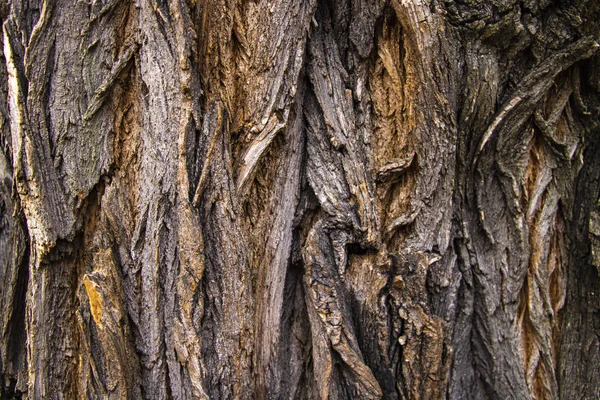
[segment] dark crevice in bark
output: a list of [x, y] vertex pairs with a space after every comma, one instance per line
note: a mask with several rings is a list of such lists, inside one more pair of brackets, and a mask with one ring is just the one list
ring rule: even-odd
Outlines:
[[26, 294], [29, 277], [29, 244], [24, 242], [23, 259], [18, 264], [18, 274], [13, 293], [13, 306], [8, 323], [8, 331], [3, 333], [8, 339], [6, 348], [7, 352], [6, 359], [12, 363], [12, 369], [15, 370], [26, 364], [26, 355], [25, 348], [27, 335], [26, 326]]
[[[567, 298], [562, 314], [561, 336], [558, 368], [557, 372], [561, 399], [576, 396], [584, 398], [592, 398], [600, 394], [600, 377], [596, 368], [586, 368], [585, 365], [596, 365], [599, 361], [600, 339], [597, 334], [600, 327], [598, 300], [600, 292], [600, 272], [597, 255], [598, 248], [597, 235], [598, 230], [597, 219], [600, 195], [600, 139], [600, 126], [598, 122], [598, 113], [594, 112], [591, 116], [584, 116], [584, 138], [586, 145], [583, 155], [585, 162], [574, 186], [574, 203], [572, 221], [565, 228], [568, 254], [567, 285]], [[592, 109], [597, 108], [600, 102], [597, 89], [585, 91], [585, 99]], [[585, 71], [598, 66], [597, 57], [583, 66]], [[583, 79], [589, 79], [590, 74], [584, 74]], [[581, 85], [591, 89], [593, 85]]]

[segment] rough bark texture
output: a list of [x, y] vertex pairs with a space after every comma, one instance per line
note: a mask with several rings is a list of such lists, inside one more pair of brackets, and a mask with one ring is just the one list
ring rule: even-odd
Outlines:
[[1, 398], [294, 399], [600, 399], [600, 3], [596, 0], [131, 0], [14, 0], [0, 2], [3, 27], [0, 78], [0, 380]]

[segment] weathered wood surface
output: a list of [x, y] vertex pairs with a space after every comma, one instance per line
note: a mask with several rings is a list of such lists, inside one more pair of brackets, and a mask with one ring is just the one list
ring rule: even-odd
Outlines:
[[0, 2], [3, 30], [0, 69], [0, 380], [1, 398], [294, 399], [599, 399], [600, 393], [600, 2], [596, 0], [549, 1], [543, 0], [199, 0], [14, 0]]

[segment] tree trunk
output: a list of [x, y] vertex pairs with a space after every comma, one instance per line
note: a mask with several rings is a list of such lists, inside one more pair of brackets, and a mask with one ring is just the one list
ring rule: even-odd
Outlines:
[[480, 0], [14, 0], [0, 3], [3, 24], [0, 95], [0, 385], [2, 398], [298, 399], [600, 399], [600, 36], [600, 1]]

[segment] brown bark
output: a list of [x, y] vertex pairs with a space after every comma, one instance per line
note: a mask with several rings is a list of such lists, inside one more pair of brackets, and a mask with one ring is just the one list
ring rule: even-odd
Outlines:
[[600, 123], [599, 1], [592, 0], [554, 1], [350, 0], [190, 0], [82, 1], [14, 0], [0, 4], [3, 25], [0, 94], [0, 374], [1, 398], [422, 399], [595, 399], [600, 397]]

